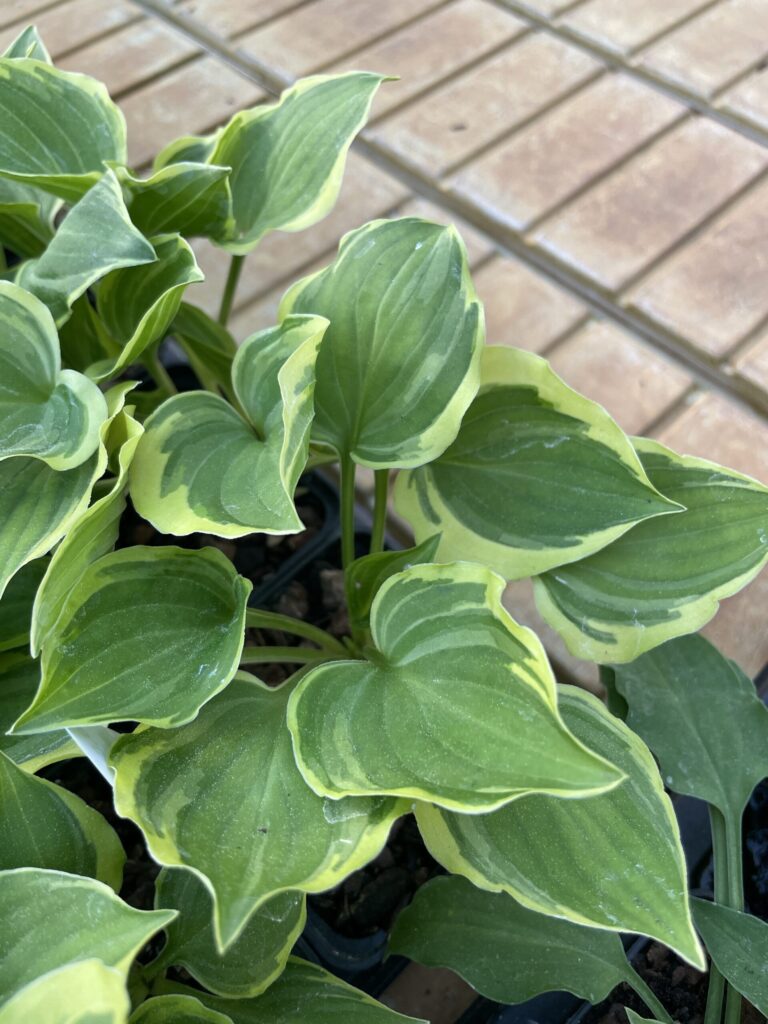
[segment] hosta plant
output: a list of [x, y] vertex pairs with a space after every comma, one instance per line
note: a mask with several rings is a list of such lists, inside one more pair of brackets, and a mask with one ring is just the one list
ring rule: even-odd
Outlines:
[[[681, 671], [703, 653], [694, 645], [672, 663], [668, 641], [693, 633], [768, 560], [768, 489], [739, 473], [625, 434], [602, 408], [567, 387], [542, 359], [520, 348], [485, 346], [482, 310], [456, 229], [416, 218], [372, 222], [344, 236], [330, 265], [286, 289], [276, 323], [236, 345], [226, 326], [244, 259], [268, 232], [305, 230], [329, 211], [340, 188], [346, 153], [367, 114], [382, 77], [363, 72], [304, 79], [274, 103], [241, 112], [212, 135], [175, 139], [144, 175], [126, 166], [125, 120], [99, 82], [55, 68], [32, 28], [0, 59], [0, 512], [0, 804], [4, 821], [0, 844], [0, 1024], [36, 1020], [271, 1022], [384, 1022], [404, 1018], [313, 965], [289, 955], [304, 924], [307, 895], [331, 889], [380, 854], [397, 819], [414, 812], [427, 848], [450, 875], [427, 886], [397, 926], [397, 947], [461, 967], [448, 953], [426, 951], [416, 932], [439, 946], [457, 932], [452, 907], [497, 933], [513, 961], [530, 942], [542, 972], [495, 988], [469, 963], [464, 972], [482, 989], [512, 1000], [553, 984], [593, 996], [620, 973], [618, 931], [648, 935], [700, 969], [706, 964], [694, 919], [722, 976], [758, 1005], [763, 996], [741, 979], [765, 927], [742, 915], [733, 863], [739, 802], [764, 769], [764, 721], [749, 704], [745, 680], [708, 666], [713, 716], [753, 730], [740, 769], [721, 762], [736, 743], [695, 716], [703, 673]], [[335, 463], [341, 478], [341, 556], [349, 626], [333, 636], [319, 625], [249, 604], [252, 586], [229, 557], [242, 538], [302, 532], [294, 497], [305, 469]], [[125, 852], [113, 828], [87, 801], [45, 777], [45, 768], [83, 756], [109, 781], [117, 814], [136, 823], [159, 871], [153, 911], [135, 909], [120, 898]], [[503, 603], [505, 580], [533, 576], [540, 610], [576, 655], [601, 663], [614, 712], [629, 704], [627, 723], [586, 692], [557, 685], [540, 640], [510, 616]], [[671, 786], [712, 802], [720, 880], [715, 908], [691, 901], [676, 818], [652, 750]], [[218, 321], [194, 304], [199, 272], [190, 237], [209, 238], [230, 266]], [[355, 484], [359, 466], [373, 471], [375, 502], [369, 551], [355, 548]], [[395, 470], [394, 506], [416, 537], [407, 551], [383, 550], [388, 498]], [[179, 393], [161, 354], [167, 338], [183, 349], [197, 386]], [[136, 545], [124, 527], [129, 499], [147, 538], [180, 538], [180, 543]], [[277, 662], [293, 669], [279, 686], [258, 678]], [[674, 760], [699, 743], [711, 758]], [[288, 646], [264, 642], [272, 630], [297, 639]], [[584, 958], [603, 973], [588, 989]]]

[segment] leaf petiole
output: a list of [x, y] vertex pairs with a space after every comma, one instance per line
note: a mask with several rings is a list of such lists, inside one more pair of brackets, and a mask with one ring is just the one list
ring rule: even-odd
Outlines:
[[346, 658], [349, 654], [343, 643], [333, 637], [324, 630], [309, 623], [294, 618], [290, 616], [254, 608], [247, 608], [246, 613], [246, 627], [278, 630], [310, 640], [317, 644], [324, 650]]
[[235, 294], [245, 259], [245, 255], [233, 255], [231, 260], [222, 298], [218, 318], [218, 322], [223, 326], [227, 325], [233, 306]]
[[626, 982], [643, 1001], [656, 1019], [664, 1024], [674, 1024], [673, 1019], [665, 1009], [663, 1005], [642, 977], [628, 964], [628, 969]]
[[382, 551], [384, 546], [384, 537], [386, 522], [389, 475], [389, 469], [375, 470], [374, 505], [374, 510], [370, 548], [370, 554]]
[[286, 647], [270, 646], [262, 647], [250, 646], [244, 648], [240, 660], [241, 664], [268, 664], [277, 663], [300, 664], [311, 664], [337, 660], [348, 655], [332, 654], [326, 650], [319, 650], [301, 647]]

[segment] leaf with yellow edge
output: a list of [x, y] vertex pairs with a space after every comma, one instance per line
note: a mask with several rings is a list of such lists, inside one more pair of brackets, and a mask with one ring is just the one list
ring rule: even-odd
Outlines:
[[103, 1024], [125, 1024], [131, 1006], [122, 973], [106, 965], [97, 958], [78, 961], [53, 970], [28, 984], [0, 1008], [0, 1024]]

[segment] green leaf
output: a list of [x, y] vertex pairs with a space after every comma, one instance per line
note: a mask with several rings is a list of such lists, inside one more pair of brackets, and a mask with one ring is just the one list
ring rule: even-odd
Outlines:
[[237, 574], [231, 562], [218, 549], [186, 550], [174, 547], [134, 546], [104, 555], [84, 569], [42, 646], [42, 680], [34, 701], [13, 726], [14, 735], [30, 734], [70, 726], [132, 720], [170, 728], [192, 720], [202, 705], [228, 684], [237, 669], [244, 639], [245, 606], [252, 585]]
[[100, 430], [108, 415], [106, 400], [96, 385], [78, 372], [61, 368], [58, 338], [52, 317], [45, 305], [22, 288], [6, 282], [0, 282], [0, 458], [27, 456], [40, 459], [56, 470], [69, 470], [84, 463], [98, 447]]
[[35, 595], [47, 568], [48, 559], [37, 559], [23, 567], [10, 582], [0, 602], [0, 652], [24, 646], [30, 638], [32, 611]]
[[0, 178], [0, 243], [21, 257], [34, 257], [41, 254], [54, 236], [54, 219], [61, 205], [61, 201], [31, 186]]
[[[308, 228], [327, 215], [337, 199], [343, 174], [347, 152], [355, 136], [365, 124], [373, 97], [383, 79], [381, 75], [355, 71], [337, 75], [320, 75], [302, 79], [283, 93], [278, 103], [260, 106], [237, 113], [220, 133], [207, 162], [232, 168], [230, 182], [235, 227], [228, 239], [220, 243], [232, 253], [243, 254], [250, 252], [264, 235], [275, 230], [294, 232]], [[187, 148], [183, 153], [185, 160], [200, 158]], [[177, 161], [183, 154], [177, 150], [173, 159]], [[194, 145], [205, 145], [208, 140], [199, 140]]]
[[628, 1017], [629, 1024], [663, 1024], [656, 1019], [642, 1017], [634, 1011], [627, 1007], [626, 1006], [625, 1011]]
[[481, 388], [464, 417], [457, 439], [437, 460], [398, 477], [395, 492], [396, 510], [412, 525], [417, 541], [440, 532], [439, 560], [466, 558], [488, 565], [509, 579], [523, 578], [591, 554], [622, 535], [637, 522], [681, 510], [652, 486], [628, 438], [603, 408], [567, 387], [539, 355], [505, 346], [490, 346], [483, 351]]
[[762, 1013], [768, 1015], [768, 923], [748, 914], [696, 898], [693, 902], [696, 925], [717, 968], [734, 987]]
[[27, 985], [0, 1008], [0, 1024], [112, 1024], [125, 1024], [131, 1005], [121, 973], [96, 959], [86, 959], [53, 970]]
[[24, 868], [0, 872], [0, 918], [4, 922], [0, 934], [0, 1004], [5, 1002], [26, 985], [45, 974], [73, 962], [95, 958], [116, 969], [125, 978], [133, 958], [146, 941], [173, 919], [172, 911], [138, 911], [124, 903], [105, 885], [92, 879], [79, 877], [58, 871]]
[[89, 294], [85, 294], [74, 302], [69, 318], [59, 328], [59, 343], [63, 362], [69, 367], [85, 373], [91, 365], [103, 359], [108, 355], [115, 356], [119, 354], [119, 347], [109, 334], [91, 302]]
[[237, 346], [231, 334], [201, 309], [195, 306], [182, 302], [170, 330], [186, 353], [194, 370], [202, 381], [209, 376], [215, 384], [226, 392], [230, 391], [232, 382], [231, 377], [233, 359], [237, 351]]
[[[292, 957], [280, 978], [262, 995], [253, 999], [224, 999], [201, 992], [193, 992], [205, 1005], [228, 1015], [234, 1024], [347, 1024], [427, 1024], [429, 1023], [399, 1014], [314, 964]], [[192, 994], [193, 990], [177, 984], [165, 983], [164, 988], [171, 991]]]
[[35, 25], [25, 27], [21, 32], [6, 49], [2, 55], [3, 58], [29, 58], [45, 62], [52, 65], [52, 59]]
[[87, 76], [62, 71], [40, 60], [8, 58], [0, 60], [0, 176], [40, 188], [70, 202], [78, 200], [102, 177], [106, 161], [126, 163], [126, 134], [124, 118], [101, 83]]
[[130, 216], [136, 227], [148, 236], [177, 232], [187, 237], [202, 236], [216, 239], [224, 237], [232, 231], [234, 224], [232, 217], [232, 200], [229, 184], [230, 169], [205, 163], [181, 162], [171, 164], [156, 171], [147, 179], [137, 178], [124, 168], [119, 169], [121, 180], [128, 192]]
[[130, 1017], [129, 1024], [232, 1024], [231, 1017], [205, 1006], [195, 996], [178, 993], [153, 997], [141, 1004]]
[[30, 704], [40, 683], [40, 667], [38, 662], [22, 652], [13, 652], [8, 654], [0, 654], [0, 750], [6, 754], [18, 765], [28, 772], [35, 772], [49, 764], [80, 756], [79, 748], [64, 730], [26, 737], [6, 735], [20, 713]]
[[270, 986], [282, 972], [295, 942], [303, 930], [306, 919], [305, 895], [295, 891], [285, 891], [271, 898], [255, 912], [234, 944], [222, 955], [216, 947], [213, 924], [214, 904], [209, 891], [197, 875], [188, 870], [164, 868], [156, 883], [156, 907], [178, 910], [179, 915], [167, 928], [167, 942], [158, 959], [150, 967], [153, 976], [160, 966], [176, 965], [184, 967], [201, 985], [219, 995], [237, 998], [256, 996]]
[[292, 501], [296, 484], [306, 465], [313, 412], [314, 365], [327, 322], [322, 317], [288, 317], [281, 326], [256, 333], [239, 348], [232, 365], [233, 389], [247, 420], [232, 405], [219, 396], [202, 391], [173, 396], [149, 417], [131, 469], [131, 495], [137, 511], [161, 532], [182, 535], [201, 531], [224, 537], [240, 537], [256, 531], [273, 534], [294, 533], [304, 528]]
[[153, 857], [163, 865], [188, 867], [196, 872], [214, 897], [214, 927], [217, 947], [225, 952], [244, 930], [252, 914], [273, 897], [287, 889], [316, 892], [330, 888], [375, 857], [382, 849], [393, 821], [407, 810], [407, 805], [391, 799], [324, 801], [308, 788], [295, 765], [290, 736], [285, 725], [286, 706], [292, 683], [273, 690], [241, 672], [225, 691], [204, 707], [195, 721], [174, 731], [144, 730], [118, 739], [111, 758], [116, 771], [115, 796], [118, 812], [141, 826]]
[[365, 661], [328, 662], [311, 669], [300, 682], [289, 704], [288, 719], [298, 765], [312, 789], [331, 798], [387, 794], [432, 801], [444, 807], [473, 812], [489, 811], [533, 791], [573, 797], [614, 787], [623, 775], [582, 745], [566, 728], [558, 711], [554, 679], [542, 646], [533, 633], [515, 623], [502, 607], [503, 580], [485, 568], [467, 563], [416, 566], [390, 578], [379, 591], [372, 608], [371, 629], [374, 645]]
[[768, 561], [768, 489], [754, 480], [706, 460], [678, 455], [654, 441], [639, 438], [635, 444], [653, 485], [687, 510], [674, 516], [662, 516], [641, 524], [610, 546], [584, 560], [543, 575], [535, 584], [537, 605], [545, 620], [561, 634], [573, 655], [601, 663], [622, 663], [631, 661], [664, 641], [699, 630], [717, 611], [719, 601], [741, 590]]
[[628, 664], [616, 667], [616, 684], [629, 704], [628, 726], [642, 737], [656, 755], [667, 786], [676, 792], [699, 798], [718, 808], [726, 817], [739, 822], [745, 806], [757, 784], [768, 775], [768, 710], [759, 698], [751, 680], [702, 636], [693, 635], [672, 640]]
[[427, 539], [417, 546], [399, 551], [380, 552], [360, 557], [351, 563], [345, 574], [345, 582], [350, 623], [353, 629], [364, 630], [368, 628], [373, 600], [383, 584], [392, 576], [413, 566], [433, 561], [439, 538], [435, 536]]
[[505, 894], [485, 892], [459, 876], [436, 877], [418, 890], [412, 903], [400, 913], [390, 939], [390, 951], [431, 967], [446, 967], [458, 973], [483, 996], [504, 1003], [520, 1003], [546, 992], [564, 990], [595, 1004], [601, 1001], [620, 983], [627, 980], [631, 973], [620, 938], [612, 933], [575, 924], [528, 910]]
[[0, 835], [0, 870], [23, 867], [50, 868], [96, 878], [118, 891], [122, 882], [125, 854], [116, 833], [102, 816], [77, 796], [54, 784], [22, 770], [7, 755], [0, 752], [0, 811], [4, 827]]
[[72, 304], [93, 284], [115, 269], [153, 262], [156, 258], [154, 248], [132, 224], [125, 206], [120, 185], [113, 171], [108, 170], [97, 184], [72, 208], [45, 251], [39, 258], [23, 264], [17, 277], [18, 283], [41, 299], [49, 308], [56, 322], [61, 323], [68, 318]]
[[120, 518], [126, 506], [128, 470], [143, 430], [140, 424], [123, 409], [112, 422], [108, 437], [119, 439], [118, 473], [109, 491], [86, 510], [74, 524], [55, 552], [34, 598], [31, 620], [30, 648], [34, 657], [39, 654], [43, 641], [52, 631], [65, 606], [67, 599], [87, 567], [112, 549], [118, 537]]
[[281, 300], [280, 319], [291, 313], [312, 313], [326, 316], [331, 322], [317, 361], [316, 416], [313, 437], [372, 469], [416, 466], [436, 457], [454, 440], [463, 414], [475, 395], [479, 381], [479, 363], [484, 333], [482, 309], [471, 282], [464, 245], [455, 229], [415, 218], [390, 221], [375, 221], [343, 237], [335, 263], [295, 284]]
[[565, 722], [578, 738], [618, 766], [628, 776], [620, 786], [602, 795], [568, 802], [547, 796], [531, 795], [487, 816], [452, 814], [426, 804], [417, 805], [417, 820], [431, 854], [450, 871], [463, 875], [483, 889], [506, 892], [531, 910], [610, 931], [635, 931], [660, 940], [701, 970], [704, 965], [703, 954], [693, 931], [687, 897], [686, 868], [675, 816], [653, 758], [643, 743], [595, 697], [575, 687], [561, 687], [560, 706]]
[[98, 290], [97, 307], [100, 318], [121, 350], [116, 358], [101, 361], [89, 369], [89, 376], [97, 380], [102, 380], [116, 375], [127, 366], [137, 361], [152, 343], [163, 339], [179, 307], [183, 293], [190, 284], [202, 281], [203, 275], [187, 242], [177, 234], [154, 239], [152, 246], [156, 261], [113, 271], [101, 283]]
[[171, 165], [187, 163], [200, 164], [210, 164], [215, 148], [224, 128], [222, 127], [207, 136], [187, 135], [174, 140], [161, 149], [153, 161], [153, 169], [155, 173]]

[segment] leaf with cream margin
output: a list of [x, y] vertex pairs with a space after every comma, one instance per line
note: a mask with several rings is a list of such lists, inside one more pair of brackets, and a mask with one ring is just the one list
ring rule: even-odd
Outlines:
[[56, 470], [71, 470], [86, 461], [98, 447], [100, 430], [108, 415], [107, 405], [103, 395], [95, 384], [77, 371], [62, 369], [57, 331], [50, 312], [41, 301], [24, 289], [8, 282], [0, 282], [0, 459], [24, 456], [40, 459]]
[[214, 931], [217, 948], [225, 953], [242, 933], [252, 915], [269, 900], [288, 889], [315, 893], [332, 887], [377, 856], [386, 841], [392, 822], [409, 809], [405, 802], [384, 798], [325, 801], [307, 786], [297, 768], [284, 716], [293, 682], [274, 689], [241, 672], [226, 690], [204, 707], [193, 722], [174, 730], [143, 729], [117, 740], [110, 759], [116, 772], [115, 797], [118, 813], [140, 825], [153, 858], [163, 865], [186, 867], [196, 872], [214, 897]]
[[[337, 75], [320, 75], [301, 79], [283, 93], [275, 104], [261, 105], [237, 113], [219, 133], [207, 163], [231, 168], [230, 182], [234, 227], [228, 238], [216, 240], [230, 252], [243, 255], [251, 251], [265, 234], [276, 230], [294, 232], [308, 228], [328, 214], [338, 198], [348, 149], [367, 119], [373, 98], [384, 77], [370, 72], [351, 71]], [[174, 161], [183, 154], [175, 150]], [[183, 156], [190, 160], [188, 149]]]
[[416, 817], [429, 851], [449, 871], [463, 875], [483, 889], [508, 893], [529, 909], [582, 924], [614, 931], [633, 931], [658, 939], [701, 970], [705, 960], [693, 928], [688, 902], [687, 873], [676, 818], [652, 755], [642, 741], [604, 707], [597, 698], [576, 687], [560, 687], [560, 708], [567, 726], [583, 741], [626, 773], [625, 782], [607, 793], [569, 802], [534, 794], [487, 815], [452, 814], [426, 804], [417, 804]]
[[41, 256], [22, 265], [17, 276], [17, 283], [32, 292], [48, 306], [57, 324], [61, 324], [69, 317], [72, 305], [89, 287], [113, 270], [154, 262], [157, 258], [152, 245], [131, 223], [123, 198], [121, 187], [113, 171], [108, 170], [86, 195], [74, 205]]
[[126, 1024], [130, 1003], [124, 979], [121, 972], [94, 958], [77, 961], [50, 971], [27, 985], [0, 1008], [0, 1024], [104, 1024]]
[[178, 917], [166, 927], [167, 942], [158, 957], [146, 968], [151, 978], [171, 965], [184, 967], [202, 986], [219, 995], [236, 998], [256, 996], [269, 987], [282, 972], [293, 947], [303, 930], [306, 920], [306, 897], [302, 892], [288, 890], [277, 894], [259, 907], [249, 920], [240, 936], [223, 955], [216, 946], [213, 924], [214, 903], [210, 893], [195, 872], [175, 868], [163, 868], [157, 880], [155, 890], [155, 907], [178, 910]]
[[43, 61], [26, 58], [2, 58], [0, 62], [0, 176], [42, 189], [70, 202], [77, 202], [102, 176], [109, 160], [123, 165], [126, 161], [126, 130], [123, 115], [110, 98], [104, 84], [85, 75], [62, 71]]
[[28, 58], [45, 62], [52, 65], [53, 61], [35, 25], [31, 25], [24, 28], [2, 54], [2, 58]]
[[233, 229], [232, 200], [229, 184], [230, 168], [188, 161], [171, 164], [155, 171], [146, 180], [135, 177], [124, 168], [117, 169], [119, 176], [128, 193], [128, 204], [132, 222], [148, 237], [177, 232], [187, 237], [201, 236], [216, 239], [226, 236]]
[[313, 414], [313, 399], [317, 353], [328, 323], [322, 317], [291, 316], [280, 325], [254, 334], [239, 348], [232, 364], [232, 386], [244, 416], [220, 396], [204, 392], [193, 392], [171, 397], [148, 419], [131, 468], [131, 496], [137, 511], [160, 531], [178, 536], [200, 531], [231, 538], [258, 532], [275, 534], [294, 533], [304, 528], [292, 501], [296, 485], [306, 465]]
[[438, 456], [455, 438], [462, 416], [477, 392], [484, 325], [482, 309], [471, 281], [465, 247], [454, 228], [413, 217], [389, 221], [377, 220], [342, 237], [336, 260], [330, 266], [297, 282], [283, 297], [279, 311], [280, 319], [291, 313], [316, 313], [331, 321], [317, 361], [316, 412], [312, 438], [373, 469], [417, 466]]
[[546, 622], [560, 633], [572, 655], [605, 664], [627, 663], [669, 639], [697, 631], [715, 615], [720, 601], [744, 588], [768, 561], [768, 488], [746, 476], [703, 459], [679, 455], [655, 441], [636, 438], [635, 445], [652, 483], [665, 495], [684, 506], [685, 512], [644, 522], [606, 548], [582, 561], [548, 572], [535, 581], [536, 604]]
[[252, 587], [220, 551], [209, 546], [199, 550], [135, 546], [108, 553], [87, 566], [71, 590], [61, 613], [42, 643], [42, 679], [34, 701], [12, 726], [15, 736], [65, 727], [131, 720], [171, 728], [192, 720], [202, 705], [227, 685], [237, 670], [244, 640], [245, 606]]
[[0, 655], [0, 750], [27, 772], [36, 772], [47, 765], [80, 756], [80, 750], [65, 730], [30, 736], [12, 736], [7, 733], [18, 717], [33, 699], [40, 683], [40, 664], [22, 651], [15, 651]]
[[0, 917], [5, 925], [0, 932], [0, 1006], [8, 1001], [25, 986], [51, 971], [74, 962], [95, 958], [118, 971], [124, 979], [135, 956], [145, 943], [174, 917], [173, 911], [138, 911], [119, 899], [109, 887], [95, 880], [52, 870], [22, 868], [0, 872]]
[[440, 532], [439, 559], [465, 558], [486, 564], [508, 579], [523, 578], [589, 555], [622, 535], [644, 519], [681, 511], [651, 484], [628, 438], [603, 408], [569, 388], [539, 355], [506, 346], [488, 346], [483, 350], [481, 389], [465, 414], [456, 440], [436, 460], [398, 476], [395, 491], [395, 507], [413, 528], [417, 541]]
[[120, 517], [125, 509], [128, 481], [128, 470], [143, 430], [142, 426], [125, 409], [112, 420], [107, 436], [107, 446], [110, 451], [117, 450], [118, 474], [107, 493], [91, 505], [74, 524], [55, 552], [34, 597], [31, 621], [30, 649], [33, 656], [38, 657], [45, 638], [53, 629], [65, 606], [67, 599], [88, 565], [113, 549], [118, 537]]
[[0, 834], [0, 870], [24, 867], [48, 868], [96, 878], [118, 892], [122, 882], [125, 853], [117, 835], [101, 814], [91, 808], [79, 797], [60, 786], [31, 774], [19, 767], [5, 754], [0, 751], [0, 812], [4, 826]]
[[332, 798], [386, 794], [431, 801], [441, 806], [471, 813], [487, 812], [527, 794], [544, 792], [574, 798], [615, 787], [624, 776], [610, 763], [587, 748], [568, 729], [559, 715], [554, 677], [541, 644], [531, 631], [515, 623], [502, 606], [503, 579], [486, 569], [466, 562], [443, 565], [418, 565], [391, 577], [379, 590], [372, 607], [370, 622], [373, 646], [365, 650], [366, 660], [327, 662], [307, 671], [291, 698], [287, 714], [297, 762], [308, 784], [318, 793]]
[[129, 1024], [233, 1024], [232, 1019], [227, 1015], [205, 1006], [196, 996], [199, 993], [192, 994], [195, 990], [189, 989], [189, 994], [178, 993], [155, 996], [140, 1004], [130, 1017]]

